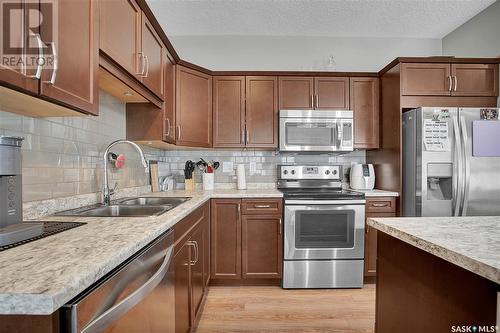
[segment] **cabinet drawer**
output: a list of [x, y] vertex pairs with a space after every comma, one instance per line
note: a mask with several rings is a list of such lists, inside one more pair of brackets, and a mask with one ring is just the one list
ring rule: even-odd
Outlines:
[[242, 202], [242, 215], [259, 214], [282, 214], [282, 199], [244, 199]]
[[395, 202], [396, 204], [396, 198], [392, 197], [381, 197], [379, 198], [370, 198], [366, 200], [366, 211], [367, 215], [372, 212], [376, 213], [381, 212], [383, 212], [392, 213], [396, 211]]

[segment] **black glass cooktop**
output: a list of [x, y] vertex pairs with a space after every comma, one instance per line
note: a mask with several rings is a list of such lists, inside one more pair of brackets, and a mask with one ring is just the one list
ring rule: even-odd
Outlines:
[[66, 222], [48, 221], [44, 221], [43, 224], [43, 232], [41, 235], [24, 240], [13, 243], [8, 245], [0, 246], [0, 252], [37, 240], [43, 238], [74, 228], [87, 224], [80, 222]]
[[364, 199], [365, 197], [364, 193], [348, 190], [329, 188], [283, 188], [279, 189], [284, 195], [284, 199], [298, 199], [305, 200], [309, 199], [320, 200], [338, 200], [342, 199], [345, 200]]

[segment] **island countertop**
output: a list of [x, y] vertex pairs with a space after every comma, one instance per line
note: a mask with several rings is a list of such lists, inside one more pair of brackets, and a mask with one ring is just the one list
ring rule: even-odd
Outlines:
[[48, 216], [38, 220], [47, 221], [85, 222], [85, 225], [4, 251], [0, 253], [0, 314], [49, 315], [90, 286], [142, 248], [173, 226], [179, 221], [212, 198], [278, 198], [284, 195], [276, 189], [257, 189], [253, 190], [179, 191], [152, 193], [143, 196], [160, 196], [191, 197], [190, 200], [159, 216], [149, 217], [88, 217]]
[[380, 231], [467, 270], [494, 282], [500, 285], [500, 216], [487, 217], [481, 216], [470, 216], [468, 217], [428, 217], [372, 218], [368, 219], [368, 225]]

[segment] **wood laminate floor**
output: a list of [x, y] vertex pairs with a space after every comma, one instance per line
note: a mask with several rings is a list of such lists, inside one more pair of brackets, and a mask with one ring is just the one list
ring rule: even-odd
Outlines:
[[374, 332], [375, 312], [375, 285], [366, 285], [363, 289], [311, 290], [284, 290], [278, 287], [210, 287], [203, 312], [196, 333], [264, 332], [288, 332], [307, 333], [330, 332], [370, 333]]

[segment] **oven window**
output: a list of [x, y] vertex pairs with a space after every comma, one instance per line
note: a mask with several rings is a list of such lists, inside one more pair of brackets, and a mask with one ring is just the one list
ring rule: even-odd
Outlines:
[[287, 145], [323, 146], [330, 146], [335, 145], [334, 137], [335, 139], [336, 124], [328, 123], [303, 123], [287, 122], [285, 126], [285, 136]]
[[355, 212], [352, 210], [343, 210], [341, 211], [297, 211], [295, 216], [296, 220], [295, 229], [295, 247], [299, 249], [312, 248], [354, 248], [354, 232]]

